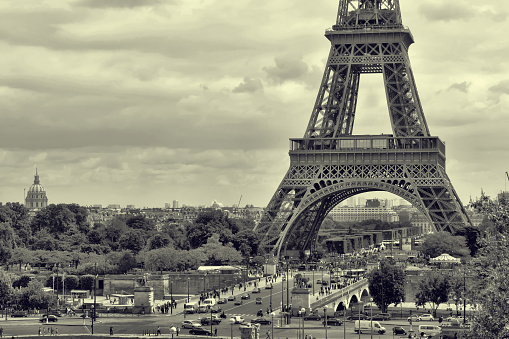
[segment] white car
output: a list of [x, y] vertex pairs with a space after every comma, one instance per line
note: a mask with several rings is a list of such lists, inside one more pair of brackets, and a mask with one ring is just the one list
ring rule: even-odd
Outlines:
[[235, 324], [239, 324], [244, 322], [244, 318], [240, 316], [234, 316], [230, 318], [230, 322]]
[[434, 317], [430, 314], [424, 314], [420, 316], [419, 315], [419, 320], [422, 321], [434, 321]]
[[187, 329], [189, 329], [198, 328], [202, 326], [201, 323], [200, 323], [196, 321], [185, 320], [182, 324], [182, 328]]

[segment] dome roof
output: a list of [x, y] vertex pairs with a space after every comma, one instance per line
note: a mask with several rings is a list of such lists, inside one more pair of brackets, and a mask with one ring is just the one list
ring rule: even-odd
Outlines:
[[40, 182], [37, 170], [36, 168], [36, 174], [34, 177], [34, 184], [29, 188], [28, 193], [38, 193], [45, 192], [44, 188], [40, 185]]
[[35, 184], [35, 183], [29, 188], [28, 192], [31, 193], [36, 193], [45, 192], [44, 188], [39, 184]]

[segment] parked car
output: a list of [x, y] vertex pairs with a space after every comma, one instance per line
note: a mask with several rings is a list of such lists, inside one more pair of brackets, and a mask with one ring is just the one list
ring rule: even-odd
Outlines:
[[321, 316], [317, 314], [311, 314], [304, 317], [305, 322], [306, 321], [310, 320], [315, 321], [319, 321], [321, 320]]
[[273, 289], [273, 287], [271, 283], [270, 285], [267, 285], [266, 284], [265, 289]]
[[388, 313], [379, 313], [381, 314], [376, 314], [371, 317], [372, 320], [379, 320], [384, 321], [389, 320], [391, 319], [391, 315]]
[[410, 322], [411, 321], [413, 322], [418, 321], [420, 320], [419, 316], [415, 315], [413, 315], [409, 317], [406, 319]]
[[394, 326], [396, 327], [393, 327], [392, 331], [394, 335], [406, 335], [407, 333], [405, 329], [403, 327], [399, 326]]
[[28, 316], [28, 312], [26, 311], [16, 311], [11, 314], [11, 317], [26, 317]]
[[250, 299], [250, 294], [246, 294], [248, 293], [241, 295], [241, 299], [245, 299], [243, 300], [247, 299]]
[[236, 300], [236, 296], [232, 295], [230, 296], [229, 296], [227, 300], [230, 301], [235, 301]]
[[210, 308], [210, 312], [213, 313], [219, 313], [223, 310], [222, 309], [219, 305], [215, 305], [211, 307]]
[[226, 304], [228, 300], [227, 298], [219, 298], [217, 302], [219, 304]]
[[270, 325], [272, 323], [271, 320], [264, 318], [256, 318], [251, 320], [251, 324], [252, 323], [256, 324], [255, 323], [263, 325]]
[[45, 321], [52, 322], [56, 322], [58, 321], [58, 317], [54, 315], [44, 315], [38, 320], [41, 322], [47, 322]]
[[424, 314], [420, 316], [419, 315], [419, 320], [422, 321], [434, 321], [434, 317], [430, 314]]
[[243, 304], [243, 300], [241, 298], [240, 300], [236, 300], [234, 304], [235, 305], [242, 305]]
[[261, 292], [260, 288], [256, 288], [256, 289], [251, 292], [253, 293], [261, 293]]
[[189, 329], [197, 328], [201, 327], [201, 324], [199, 322], [191, 320], [184, 320], [182, 324], [182, 328]]
[[[327, 323], [326, 325], [336, 326], [340, 326], [344, 323], [338, 319], [334, 318], [327, 317]], [[325, 325], [325, 320], [321, 323], [324, 325]]]
[[261, 297], [257, 297], [256, 300], [256, 304], [262, 304], [262, 298]]
[[190, 329], [189, 334], [194, 335], [199, 335], [212, 336], [212, 332], [209, 329], [205, 328], [192, 328], [194, 329]]
[[356, 314], [354, 315], [349, 316], [348, 315], [347, 320], [364, 320], [369, 319], [367, 318], [369, 317], [364, 314]]

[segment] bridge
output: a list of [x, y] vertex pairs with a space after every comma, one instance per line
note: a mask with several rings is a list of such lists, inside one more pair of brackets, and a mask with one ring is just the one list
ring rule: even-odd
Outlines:
[[350, 308], [351, 305], [355, 305], [361, 301], [365, 302], [370, 300], [370, 295], [368, 285], [368, 279], [364, 278], [339, 290], [335, 290], [330, 294], [311, 302], [311, 307], [313, 310], [321, 308], [327, 305], [330, 310], [338, 311], [342, 311]]

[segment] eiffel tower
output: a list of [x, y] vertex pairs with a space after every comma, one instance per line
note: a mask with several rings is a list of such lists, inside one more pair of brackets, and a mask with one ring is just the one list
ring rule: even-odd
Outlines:
[[[257, 233], [263, 234], [262, 247], [265, 251], [279, 257], [283, 248], [314, 251], [317, 234], [322, 222], [331, 209], [343, 200], [358, 194], [375, 191], [384, 191], [392, 193], [408, 201], [428, 218], [437, 231], [448, 231], [453, 233], [471, 223], [446, 173], [445, 145], [438, 137], [430, 135], [419, 98], [408, 55], [408, 48], [414, 41], [411, 31], [402, 24], [399, 0], [340, 0], [336, 24], [324, 34], [332, 43], [326, 66], [309, 122], [303, 138], [290, 139], [290, 167], [269, 203], [260, 222], [254, 229]], [[360, 78], [363, 73], [382, 73], [392, 130], [390, 135], [352, 135]]]

